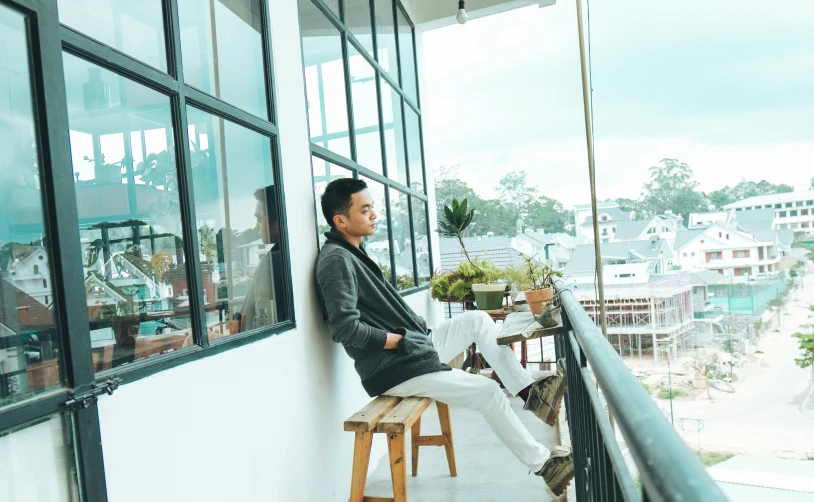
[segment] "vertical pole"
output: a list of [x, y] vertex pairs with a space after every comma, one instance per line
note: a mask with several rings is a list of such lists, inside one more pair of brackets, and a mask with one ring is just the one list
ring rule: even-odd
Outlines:
[[600, 324], [603, 334], [607, 339], [607, 326], [604, 293], [604, 285], [598, 219], [595, 172], [594, 151], [588, 80], [587, 65], [583, 27], [582, 0], [576, 0], [579, 43], [583, 98], [583, 103], [588, 161], [594, 237], [595, 258], [598, 287], [598, 296], [600, 311]]
[[670, 363], [670, 353], [672, 349], [672, 344], [668, 344], [667, 358], [668, 372], [668, 382], [669, 392], [670, 408], [671, 422], [674, 428], [674, 415], [673, 408], [671, 376]]

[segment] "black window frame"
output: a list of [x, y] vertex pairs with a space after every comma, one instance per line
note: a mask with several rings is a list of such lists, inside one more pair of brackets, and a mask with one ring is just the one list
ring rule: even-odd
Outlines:
[[[81, 500], [106, 501], [107, 497], [98, 410], [95, 397], [82, 406], [68, 406], [74, 396], [101, 388], [108, 382], [126, 384], [183, 364], [221, 353], [296, 328], [285, 198], [276, 109], [276, 94], [271, 45], [271, 31], [267, 0], [260, 0], [261, 32], [268, 119], [261, 118], [184, 83], [177, 0], [161, 0], [167, 69], [166, 73], [59, 23], [57, 0], [0, 0], [0, 4], [26, 16], [29, 38], [31, 78], [44, 219], [44, 231], [48, 237], [52, 274], [51, 280], [56, 331], [63, 348], [62, 387], [42, 392], [0, 408], [0, 435], [57, 414], [71, 416], [74, 455], [77, 462], [77, 479]], [[210, 345], [204, 318], [200, 263], [195, 259], [188, 260], [187, 276], [194, 346], [154, 358], [146, 359], [94, 373], [82, 263], [77, 206], [68, 133], [69, 123], [63, 64], [65, 52], [168, 96], [171, 104], [174, 151], [179, 177], [179, 191], [185, 255], [191, 257], [197, 256], [198, 242], [186, 113], [187, 104], [270, 138], [273, 179], [278, 200], [284, 291], [287, 301], [286, 320], [270, 326], [223, 338]]]
[[[434, 270], [429, 217], [430, 213], [427, 183], [427, 170], [423, 137], [423, 119], [420, 108], [420, 97], [415, 25], [400, 0], [393, 0], [393, 27], [397, 32], [399, 12], [411, 27], [413, 59], [416, 81], [416, 101], [412, 100], [402, 87], [404, 69], [401, 63], [401, 42], [396, 31], [396, 53], [395, 58], [398, 63], [398, 82], [377, 62], [379, 57], [376, 20], [376, 0], [368, 0], [370, 7], [371, 34], [373, 42], [373, 57], [369, 54], [344, 22], [346, 0], [338, 0], [340, 13], [336, 13], [322, 0], [307, 0], [338, 30], [341, 41], [345, 87], [345, 96], [348, 118], [348, 134], [350, 146], [350, 158], [344, 157], [309, 140], [311, 156], [351, 171], [352, 177], [358, 179], [360, 175], [382, 184], [385, 189], [385, 202], [387, 211], [391, 270], [395, 271], [396, 267], [393, 246], [393, 233], [390, 188], [396, 189], [407, 197], [408, 215], [411, 240], [413, 287], [400, 290], [402, 296], [429, 289], [429, 283], [420, 285], [416, 248], [416, 233], [413, 206], [416, 201], [424, 204], [426, 213], [426, 231], [430, 270]], [[350, 46], [370, 64], [375, 73], [382, 168], [381, 174], [359, 164], [353, 159], [357, 159], [352, 98], [352, 83], [350, 79], [349, 50]], [[406, 185], [389, 177], [383, 124], [382, 95], [383, 90], [382, 81], [386, 82], [400, 97], [402, 106], [411, 108], [418, 116], [420, 149], [422, 172], [422, 190], [413, 190], [410, 176], [406, 114], [402, 109], [401, 122], [404, 146], [404, 168], [406, 172]], [[305, 86], [305, 55], [301, 36], [301, 49], [303, 53], [303, 77]], [[394, 287], [398, 287], [397, 274], [392, 273], [390, 280]], [[312, 164], [312, 185], [316, 182]], [[315, 199], [315, 217], [319, 217]], [[321, 237], [317, 228], [317, 241]]]

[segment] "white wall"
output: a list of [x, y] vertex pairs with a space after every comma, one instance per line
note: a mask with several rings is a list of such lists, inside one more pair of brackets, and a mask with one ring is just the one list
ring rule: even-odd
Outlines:
[[[120, 388], [111, 396], [101, 397], [99, 404], [108, 491], [111, 502], [188, 500], [220, 502], [225, 501], [345, 501], [349, 496], [353, 435], [343, 431], [343, 421], [369, 401], [343, 348], [332, 342], [322, 322], [313, 290], [313, 266], [316, 244], [307, 125], [296, 0], [269, 2], [274, 56], [278, 113], [288, 219], [288, 228], [297, 329], [209, 358], [177, 367]], [[407, 296], [408, 302], [432, 324], [439, 320], [441, 310], [425, 292]], [[375, 438], [373, 460], [385, 453], [384, 439]], [[439, 264], [436, 238], [434, 253]], [[429, 218], [435, 228], [432, 209]]]

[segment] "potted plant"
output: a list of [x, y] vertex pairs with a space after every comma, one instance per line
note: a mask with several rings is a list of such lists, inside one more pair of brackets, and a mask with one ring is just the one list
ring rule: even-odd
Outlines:
[[520, 254], [526, 262], [525, 266], [529, 287], [524, 294], [532, 314], [538, 315], [542, 313], [544, 304], [552, 301], [554, 294], [553, 282], [555, 277], [562, 277], [562, 272], [555, 269], [549, 263], [541, 264], [535, 260], [536, 255], [528, 256]]
[[451, 206], [444, 206], [444, 218], [439, 222], [437, 231], [441, 236], [452, 237], [457, 239], [466, 258], [458, 267], [455, 276], [451, 274], [445, 278], [440, 277], [430, 284], [433, 289], [433, 297], [442, 297], [445, 287], [447, 293], [462, 299], [472, 293], [479, 309], [484, 310], [498, 309], [502, 307], [503, 299], [506, 289], [506, 284], [494, 282], [496, 278], [496, 270], [494, 266], [485, 261], [471, 258], [467, 252], [463, 238], [464, 233], [471, 223], [474, 216], [474, 210], [468, 210], [468, 203], [465, 197], [460, 203], [454, 197]]

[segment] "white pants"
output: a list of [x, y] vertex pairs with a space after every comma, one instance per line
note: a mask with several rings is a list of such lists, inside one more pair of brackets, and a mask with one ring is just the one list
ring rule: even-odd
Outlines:
[[[513, 411], [506, 396], [495, 381], [481, 376], [454, 369], [450, 371], [441, 371], [418, 376], [394, 387], [383, 394], [401, 397], [419, 396], [432, 398], [450, 405], [473, 409], [481, 413], [490, 427], [496, 435], [522, 463], [535, 472], [539, 471], [550, 457], [550, 451], [534, 439]], [[432, 341], [442, 361], [449, 361], [464, 350], [474, 341], [510, 391], [515, 394], [533, 382], [527, 372], [523, 369], [510, 349], [496, 345], [497, 329], [488, 314], [481, 312], [471, 312], [444, 322], [433, 331]]]

